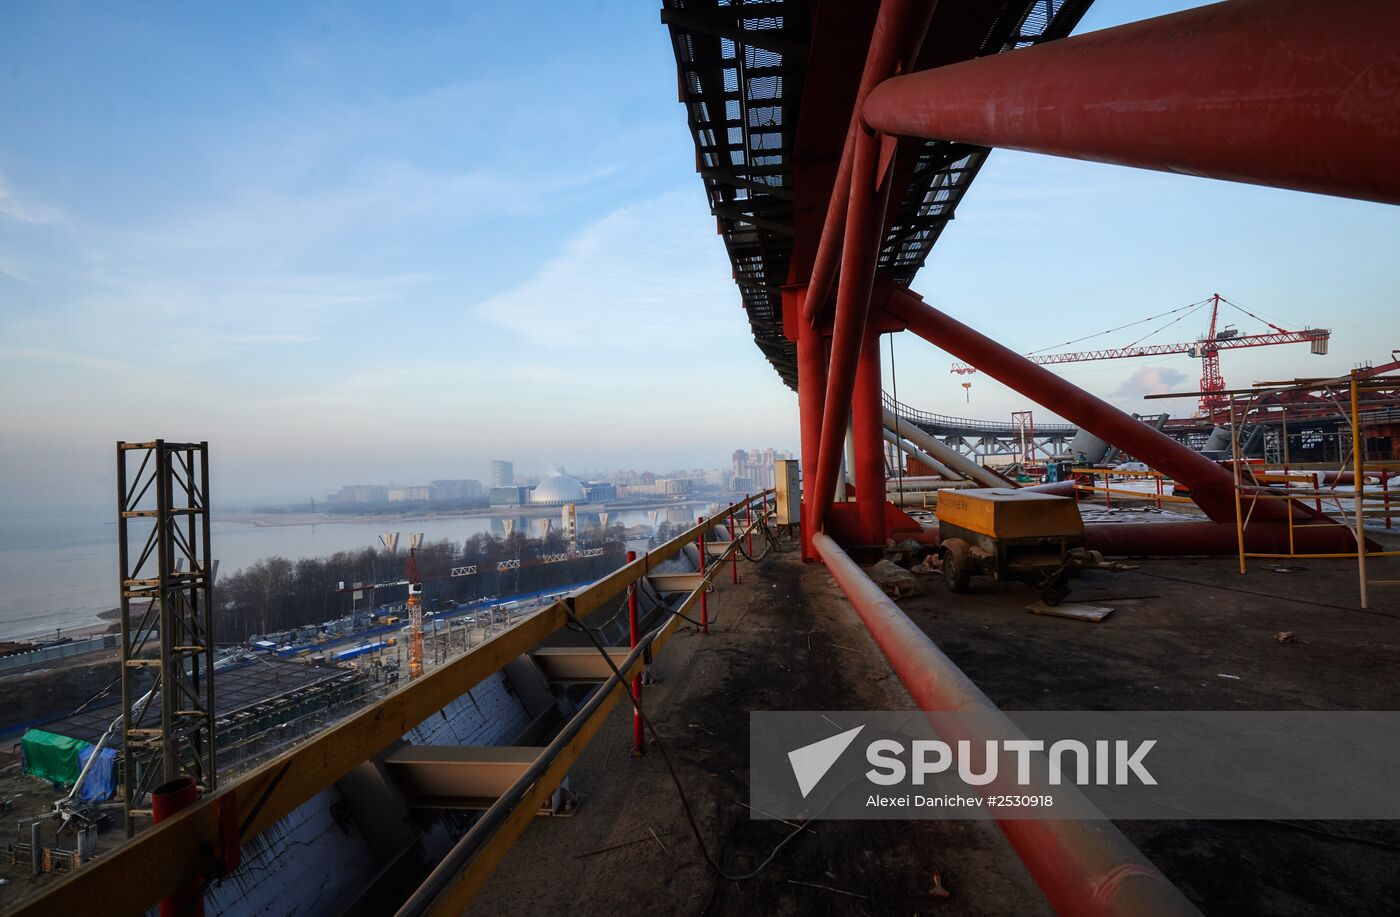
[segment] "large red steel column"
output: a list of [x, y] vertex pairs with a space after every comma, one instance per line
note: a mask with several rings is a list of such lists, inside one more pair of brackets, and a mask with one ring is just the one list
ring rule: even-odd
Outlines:
[[820, 531], [831, 503], [842, 456], [842, 442], [851, 403], [860, 351], [863, 346], [868, 318], [885, 203], [889, 193], [888, 181], [878, 188], [878, 140], [870, 134], [861, 133], [856, 148], [836, 312], [833, 327], [831, 353], [821, 430], [813, 521], [815, 531]]
[[[815, 484], [820, 446], [820, 435], [827, 377], [825, 345], [821, 331], [804, 323], [795, 321], [791, 323], [797, 330], [798, 391], [800, 422], [800, 451], [803, 485], [801, 531], [802, 557], [808, 561], [816, 560], [810, 540], [814, 530], [812, 523], [815, 504]], [[783, 292], [784, 315], [800, 315], [803, 299], [802, 288], [786, 288]]]
[[884, 436], [879, 332], [872, 327], [867, 329], [858, 364], [852, 403], [852, 426], [858, 523], [864, 544], [883, 545], [887, 539], [884, 507], [886, 486], [884, 451]]
[[[1216, 522], [1235, 520], [1234, 482], [1229, 472], [1217, 464], [1131, 416], [928, 305], [916, 294], [904, 288], [892, 287], [885, 308], [918, 335], [1062, 417], [1117, 446], [1191, 488], [1194, 501]], [[1254, 510], [1256, 520], [1286, 518], [1287, 505], [1280, 501], [1261, 501]]]
[[932, 138], [1400, 204], [1400, 171], [1395, 165], [1400, 144], [1400, 4], [1393, 0], [1231, 0], [1225, 2], [886, 80], [869, 95], [861, 111], [868, 127], [891, 134]]

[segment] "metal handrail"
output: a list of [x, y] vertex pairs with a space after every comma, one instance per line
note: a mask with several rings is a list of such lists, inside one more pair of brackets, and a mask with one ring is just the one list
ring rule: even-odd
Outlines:
[[[926, 412], [896, 401], [887, 393], [882, 393], [882, 403], [885, 408], [916, 424], [961, 430], [966, 432], [984, 434], [989, 433], [1015, 435], [1019, 429], [1012, 424], [992, 421], [985, 421]], [[1037, 423], [1035, 429], [1037, 434], [1075, 434], [1079, 428], [1072, 424]]]

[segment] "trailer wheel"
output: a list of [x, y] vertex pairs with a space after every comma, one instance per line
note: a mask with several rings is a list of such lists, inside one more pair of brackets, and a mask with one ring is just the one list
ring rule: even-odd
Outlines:
[[952, 550], [945, 550], [943, 557], [942, 566], [945, 584], [950, 592], [957, 594], [966, 593], [969, 589], [971, 573], [960, 562], [959, 553]]

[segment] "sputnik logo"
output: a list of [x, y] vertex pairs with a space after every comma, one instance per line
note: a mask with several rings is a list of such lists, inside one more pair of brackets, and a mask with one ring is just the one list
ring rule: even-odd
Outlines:
[[804, 800], [852, 743], [864, 727], [863, 725], [798, 748], [787, 753], [802, 796]]

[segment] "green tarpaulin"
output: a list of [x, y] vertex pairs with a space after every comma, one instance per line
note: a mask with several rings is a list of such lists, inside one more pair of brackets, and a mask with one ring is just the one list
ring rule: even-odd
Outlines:
[[80, 771], [79, 759], [81, 750], [92, 743], [31, 728], [24, 733], [21, 740], [24, 773], [61, 785], [72, 785], [76, 780]]

